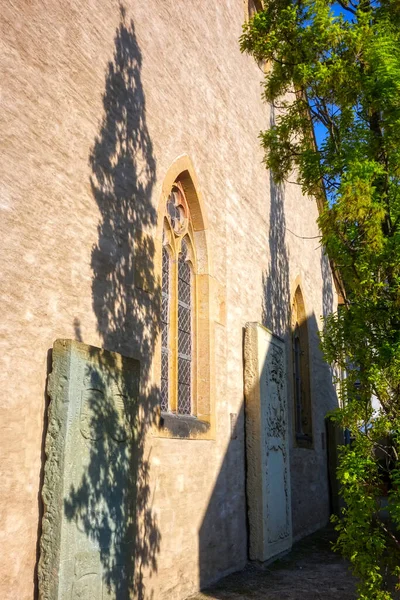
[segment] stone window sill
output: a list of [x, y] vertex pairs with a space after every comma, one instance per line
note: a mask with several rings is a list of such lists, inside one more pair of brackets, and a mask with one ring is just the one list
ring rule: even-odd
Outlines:
[[296, 434], [296, 446], [301, 448], [312, 449], [313, 449], [313, 441], [312, 436], [304, 434]]
[[211, 432], [211, 427], [209, 422], [201, 420], [196, 417], [187, 415], [179, 415], [175, 413], [161, 412], [156, 435], [159, 437], [163, 437], [183, 439], [212, 439]]

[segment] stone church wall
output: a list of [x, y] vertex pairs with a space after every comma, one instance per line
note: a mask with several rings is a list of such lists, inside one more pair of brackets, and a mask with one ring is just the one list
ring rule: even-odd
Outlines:
[[[35, 595], [40, 524], [47, 400], [46, 385], [54, 339], [69, 338], [140, 359], [142, 398], [155, 396], [154, 361], [157, 281], [154, 248], [151, 244], [163, 182], [172, 162], [185, 153], [192, 159], [207, 213], [214, 297], [215, 440], [160, 439], [149, 431], [144, 444], [142, 536], [155, 542], [139, 556], [137, 590], [145, 597], [181, 599], [229, 572], [242, 568], [247, 560], [243, 391], [243, 333], [246, 322], [261, 322], [288, 342], [287, 326], [295, 279], [301, 280], [308, 316], [315, 449], [291, 448], [293, 535], [298, 538], [327, 522], [329, 511], [324, 414], [336, 404], [328, 367], [322, 363], [317, 334], [321, 315], [332, 309], [336, 302], [330, 270], [317, 240], [317, 206], [313, 199], [304, 198], [296, 185], [277, 189], [263, 166], [258, 131], [269, 126], [274, 116], [260, 99], [262, 73], [253, 60], [240, 54], [238, 43], [245, 11], [241, 0], [189, 2], [184, 0], [69, 1], [36, 0], [15, 4], [5, 2], [0, 15], [0, 127], [2, 143], [0, 166], [0, 240], [2, 261], [1, 342], [1, 461], [0, 536], [4, 550], [0, 576], [0, 596], [5, 600], [30, 600]], [[135, 245], [140, 231], [147, 235], [141, 276], [148, 284], [138, 285]], [[291, 428], [293, 407], [291, 380], [288, 376]]]

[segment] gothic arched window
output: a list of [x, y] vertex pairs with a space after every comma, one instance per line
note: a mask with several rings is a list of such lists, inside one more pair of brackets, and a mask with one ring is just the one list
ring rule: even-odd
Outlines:
[[196, 364], [196, 304], [195, 300], [196, 290], [196, 260], [190, 211], [183, 188], [179, 182], [175, 182], [167, 200], [164, 221], [162, 257], [162, 303], [161, 326], [161, 411], [172, 412], [181, 415], [194, 415], [196, 406], [195, 374]]
[[161, 300], [158, 334], [155, 339], [155, 351], [152, 361], [152, 388], [160, 399], [157, 417], [154, 422], [154, 435], [165, 438], [215, 439], [215, 323], [225, 324], [225, 289], [212, 274], [212, 262], [209, 253], [209, 234], [206, 207], [192, 162], [186, 154], [181, 154], [170, 166], [165, 176], [161, 191], [155, 239], [155, 280], [161, 284], [161, 294], [153, 297], [158, 307]]
[[293, 374], [293, 393], [295, 432], [297, 445], [305, 447], [312, 447], [312, 407], [310, 390], [309, 361], [309, 346], [307, 320], [303, 296], [300, 286], [297, 286], [292, 307], [292, 352]]

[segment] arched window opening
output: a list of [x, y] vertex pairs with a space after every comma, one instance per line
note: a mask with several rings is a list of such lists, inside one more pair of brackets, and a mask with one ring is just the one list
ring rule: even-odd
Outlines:
[[160, 279], [161, 287], [160, 327], [156, 342], [157, 348], [154, 358], [154, 384], [160, 391], [159, 417], [154, 424], [156, 435], [164, 438], [215, 439], [215, 371], [212, 353], [216, 316], [224, 320], [222, 310], [216, 315], [214, 306], [222, 305], [223, 291], [216, 279], [212, 277], [212, 262], [209, 253], [209, 236], [206, 209], [193, 165], [187, 155], [183, 154], [173, 162], [165, 175], [158, 212], [158, 220], [156, 236], [156, 255], [157, 275]]
[[195, 295], [197, 274], [194, 235], [189, 206], [182, 185], [175, 181], [165, 203], [162, 258], [161, 353], [161, 411], [184, 415], [195, 415], [196, 380], [195, 373], [196, 366], [194, 358], [196, 351], [195, 337], [196, 325], [196, 310]]
[[248, 14], [249, 18], [251, 18], [258, 12], [262, 11], [264, 7], [263, 8], [263, 4], [262, 0], [247, 0], [247, 6]]
[[303, 296], [299, 285], [295, 292], [292, 310], [292, 350], [293, 372], [293, 390], [294, 410], [295, 432], [297, 445], [303, 447], [312, 447], [312, 407], [310, 390], [309, 363], [309, 346], [307, 320], [306, 315]]

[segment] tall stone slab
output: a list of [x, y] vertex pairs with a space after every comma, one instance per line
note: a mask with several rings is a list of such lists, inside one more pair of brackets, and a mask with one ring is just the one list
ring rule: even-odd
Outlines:
[[250, 558], [254, 560], [266, 561], [289, 549], [292, 543], [290, 474], [285, 345], [283, 341], [258, 323], [246, 323], [244, 351], [245, 365], [244, 375], [245, 379], [246, 446], [247, 464], [247, 490], [250, 537]]
[[49, 406], [45, 472], [43, 489], [44, 515], [40, 546], [41, 552], [39, 566], [39, 600], [128, 600], [133, 584], [133, 562], [135, 554], [135, 526], [137, 457], [136, 425], [139, 387], [139, 363], [135, 360], [69, 340], [56, 340], [53, 349], [53, 367], [48, 386], [51, 401]]

